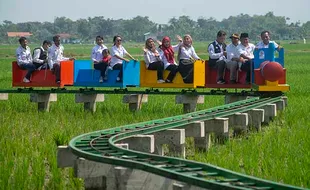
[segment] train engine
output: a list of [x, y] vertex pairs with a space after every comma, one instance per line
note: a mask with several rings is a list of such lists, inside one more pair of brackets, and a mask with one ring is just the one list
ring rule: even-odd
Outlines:
[[[283, 91], [281, 92], [289, 91], [290, 87], [286, 82], [286, 70], [284, 67], [284, 49], [282, 48], [276, 49], [273, 43], [269, 43], [269, 48], [257, 49], [254, 53], [255, 57], [254, 64], [254, 79], [252, 87], [259, 91], [265, 92], [276, 91]], [[278, 56], [274, 55], [278, 54]]]

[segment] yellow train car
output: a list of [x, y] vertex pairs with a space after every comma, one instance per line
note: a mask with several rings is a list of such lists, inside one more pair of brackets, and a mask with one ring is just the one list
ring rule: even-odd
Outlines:
[[[204, 87], [205, 85], [205, 62], [201, 60], [198, 60], [194, 62], [194, 68], [193, 83], [184, 83], [179, 71], [173, 81], [173, 83], [157, 83], [157, 71], [155, 70], [149, 70], [147, 69], [144, 61], [142, 60], [140, 63], [140, 87], [164, 88], [191, 88]], [[164, 73], [164, 79], [166, 79], [170, 71], [165, 70]]]

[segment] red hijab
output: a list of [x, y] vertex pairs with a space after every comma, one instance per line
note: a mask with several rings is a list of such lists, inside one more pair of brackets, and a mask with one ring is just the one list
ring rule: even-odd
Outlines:
[[172, 47], [170, 43], [170, 45], [171, 46], [167, 47], [163, 44], [167, 41], [171, 42], [170, 41], [170, 38], [167, 36], [165, 36], [162, 41], [162, 45], [161, 49], [162, 49], [167, 60], [170, 64], [174, 64], [174, 52]]

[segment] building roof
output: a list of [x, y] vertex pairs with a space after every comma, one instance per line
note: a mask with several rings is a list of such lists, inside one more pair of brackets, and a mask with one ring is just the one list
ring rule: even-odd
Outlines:
[[10, 37], [28, 37], [32, 35], [30, 32], [7, 32], [7, 36]]
[[56, 35], [60, 36], [60, 38], [70, 38], [71, 36], [71, 34], [65, 33], [60, 33]]

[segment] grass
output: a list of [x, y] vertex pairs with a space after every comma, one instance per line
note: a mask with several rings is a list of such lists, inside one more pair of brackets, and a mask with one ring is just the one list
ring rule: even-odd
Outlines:
[[[36, 104], [29, 102], [29, 94], [9, 94], [9, 101], [0, 101], [0, 189], [83, 189], [83, 181], [73, 177], [72, 169], [57, 169], [56, 154], [57, 145], [66, 144], [74, 137], [83, 133], [133, 123], [182, 114], [182, 105], [175, 104], [174, 96], [150, 96], [148, 103], [143, 105], [143, 110], [132, 114], [128, 109], [128, 105], [121, 103], [122, 95], [106, 95], [106, 101], [97, 105], [97, 112], [93, 114], [83, 111], [83, 105], [74, 103], [74, 96], [69, 94], [59, 94], [57, 102], [51, 103], [50, 113], [37, 113]], [[310, 151], [310, 141], [308, 137], [310, 133], [310, 122], [307, 118], [310, 108], [310, 100], [309, 95], [310, 87], [308, 83], [310, 68], [309, 64], [310, 56], [310, 46], [301, 44], [285, 44], [286, 57], [287, 79], [291, 87], [291, 91], [287, 93], [289, 105], [286, 110], [282, 113], [268, 126], [260, 133], [253, 132], [245, 136], [233, 139], [223, 145], [216, 145], [207, 153], [197, 152], [187, 158], [209, 163], [239, 172], [279, 182], [310, 188]], [[15, 46], [0, 46], [0, 89], [11, 89], [11, 62], [14, 58]], [[88, 59], [92, 45], [65, 45], [65, 52], [80, 59]], [[198, 105], [198, 110], [206, 109], [223, 103], [224, 97], [206, 97], [204, 105]], [[126, 49], [141, 60], [141, 48], [144, 44], [126, 44]], [[207, 43], [198, 43], [194, 46], [199, 56], [206, 59]]]

